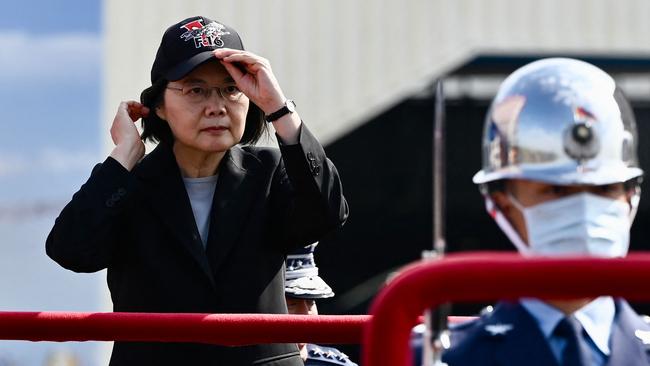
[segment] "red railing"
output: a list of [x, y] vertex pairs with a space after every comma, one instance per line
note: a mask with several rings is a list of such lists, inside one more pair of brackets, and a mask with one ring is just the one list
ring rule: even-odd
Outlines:
[[[368, 315], [321, 315], [315, 316], [264, 314], [225, 314], [103, 313], [63, 312], [0, 312], [0, 340], [53, 341], [59, 342], [72, 341], [135, 341], [190, 342], [207, 343], [234, 346], [240, 345], [270, 343], [291, 343], [308, 342], [326, 344], [361, 344], [363, 328], [372, 318]], [[451, 324], [470, 320], [474, 317], [460, 317], [450, 316], [447, 321]], [[418, 322], [424, 321], [420, 316]]]
[[367, 315], [343, 316], [327, 316], [260, 314], [171, 314], [149, 313], [85, 313], [63, 312], [0, 312], [0, 340], [54, 341], [144, 341], [208, 343], [226, 345], [241, 345], [267, 343], [288, 343], [309, 342], [318, 343], [357, 344], [361, 342], [363, 325], [371, 318]]
[[367, 366], [388, 365], [393, 366], [410, 365], [410, 351], [407, 345], [411, 329], [425, 309], [450, 301], [481, 301], [532, 296], [544, 298], [569, 298], [608, 294], [634, 300], [648, 300], [650, 293], [646, 289], [650, 280], [650, 254], [633, 254], [624, 259], [548, 258], [523, 258], [515, 254], [468, 253], [450, 255], [439, 261], [420, 262], [407, 267], [377, 296], [369, 316], [312, 316], [265, 314], [179, 314], [26, 312], [0, 312], [0, 339], [40, 341], [131, 341], [192, 342], [228, 345], [239, 345], [265, 343], [294, 343], [307, 341], [317, 343], [358, 343], [364, 337], [363, 364]]
[[490, 301], [500, 299], [514, 299], [524, 296], [555, 299], [588, 297], [606, 294], [633, 300], [650, 300], [650, 254], [633, 254], [621, 259], [565, 258], [560, 259], [546, 258], [523, 258], [517, 254], [493, 253], [448, 254], [443, 260], [416, 263], [406, 268], [377, 295], [371, 309], [372, 319], [364, 330], [364, 336], [362, 364], [366, 366], [393, 366], [412, 365], [408, 342], [412, 326], [416, 324], [418, 316], [426, 309], [448, 302]]

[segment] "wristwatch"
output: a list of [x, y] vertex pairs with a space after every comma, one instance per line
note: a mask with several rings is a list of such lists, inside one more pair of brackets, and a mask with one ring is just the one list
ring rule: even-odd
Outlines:
[[288, 98], [285, 102], [283, 107], [278, 110], [277, 111], [265, 116], [265, 120], [268, 122], [273, 122], [277, 120], [285, 115], [290, 113], [294, 113], [296, 109], [296, 105], [294, 101]]

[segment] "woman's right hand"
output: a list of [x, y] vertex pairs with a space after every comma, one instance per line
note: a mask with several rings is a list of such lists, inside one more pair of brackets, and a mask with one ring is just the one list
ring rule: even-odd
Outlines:
[[123, 166], [130, 171], [143, 156], [145, 151], [145, 147], [142, 141], [139, 133], [134, 123], [141, 118], [148, 116], [150, 110], [145, 106], [135, 101], [129, 101], [125, 102], [121, 102], [111, 127], [110, 131], [112, 139], [116, 146], [111, 153], [110, 156], [116, 160]]

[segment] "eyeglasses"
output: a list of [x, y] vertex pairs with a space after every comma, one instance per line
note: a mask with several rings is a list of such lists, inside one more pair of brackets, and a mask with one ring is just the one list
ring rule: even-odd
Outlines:
[[167, 89], [180, 91], [185, 99], [191, 103], [199, 104], [205, 102], [211, 97], [213, 90], [217, 90], [218, 94], [225, 100], [229, 102], [234, 102], [238, 101], [243, 93], [239, 89], [236, 85], [229, 85], [221, 87], [217, 86], [212, 87], [200, 85], [187, 85], [179, 88], [170, 86], [167, 86]]

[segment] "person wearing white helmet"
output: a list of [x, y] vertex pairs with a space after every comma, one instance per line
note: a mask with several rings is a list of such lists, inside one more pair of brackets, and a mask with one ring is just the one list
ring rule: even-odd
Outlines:
[[[636, 124], [631, 108], [611, 76], [589, 63], [569, 58], [549, 58], [533, 62], [515, 71], [502, 83], [486, 117], [483, 144], [483, 168], [473, 177], [484, 195], [487, 211], [523, 256], [564, 256], [623, 257], [628, 253], [630, 228], [639, 203], [642, 171], [638, 164]], [[451, 330], [452, 346], [443, 355], [443, 361], [449, 365], [649, 365], [650, 329], [624, 300], [604, 296], [599, 298], [550, 301], [528, 298], [498, 304], [493, 312]]]
[[[293, 252], [287, 256], [285, 271], [285, 296], [289, 314], [304, 315], [319, 315], [316, 303], [316, 299], [330, 298], [334, 296], [333, 290], [319, 275], [314, 256], [314, 250], [318, 243], [314, 243], [310, 245]], [[351, 361], [348, 356], [335, 348], [307, 343], [299, 343], [298, 347], [305, 366], [326, 366], [330, 365], [349, 366], [357, 366], [357, 364]]]

